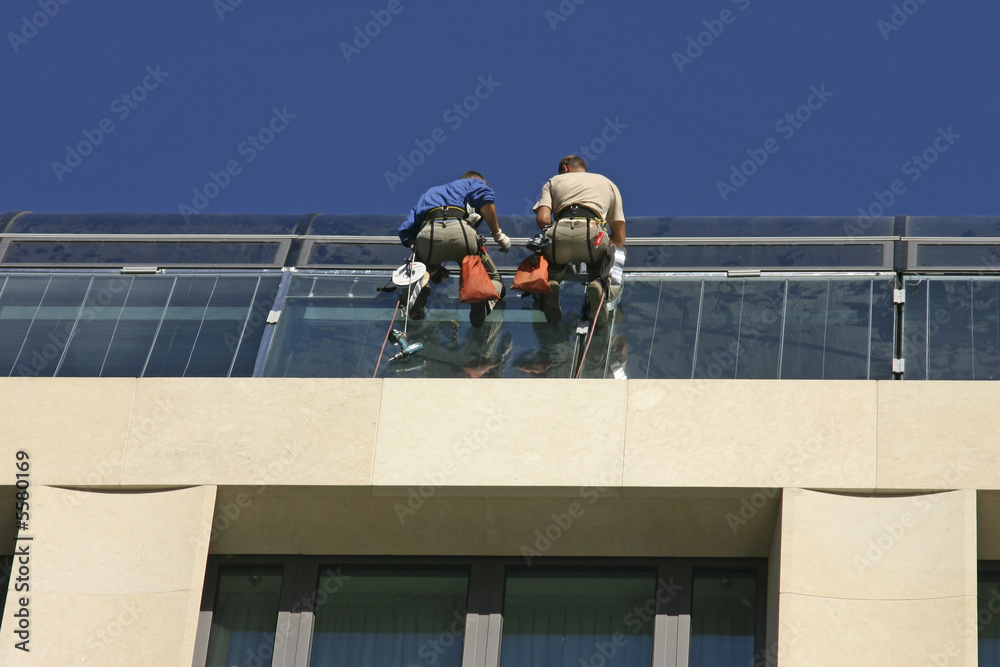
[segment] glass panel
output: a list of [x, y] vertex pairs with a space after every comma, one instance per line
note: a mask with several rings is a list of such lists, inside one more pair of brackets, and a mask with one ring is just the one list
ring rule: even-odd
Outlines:
[[907, 216], [907, 222], [906, 235], [913, 237], [1000, 237], [1000, 217], [994, 216]]
[[978, 586], [978, 612], [979, 640], [978, 645], [979, 663], [980, 667], [991, 667], [1000, 666], [1000, 575], [993, 573], [988, 575], [980, 575]]
[[229, 264], [270, 265], [274, 263], [279, 246], [277, 242], [220, 242], [160, 241], [152, 242], [130, 241], [23, 241], [13, 240], [1, 261], [8, 264], [20, 264], [133, 265], [148, 265], [157, 266], [187, 264]]
[[[561, 295], [563, 318], [558, 326], [548, 325], [532, 299], [511, 291], [480, 330], [468, 325], [468, 305], [457, 303], [457, 280], [454, 275], [430, 290], [427, 319], [406, 324], [407, 343], [420, 343], [424, 348], [402, 361], [388, 361], [400, 348], [389, 342], [380, 356], [397, 300], [395, 294], [379, 292], [389, 275], [356, 274], [295, 276], [264, 374], [276, 376], [372, 377], [377, 364], [380, 377], [570, 377], [583, 357], [582, 377], [703, 378], [743, 378], [890, 379], [895, 327], [891, 278], [724, 279], [629, 276], [622, 305], [608, 326], [597, 327], [589, 344], [575, 333], [584, 298], [584, 286], [577, 275], [564, 283]], [[404, 317], [398, 312], [392, 328], [404, 330]]]
[[247, 323], [259, 282], [257, 277], [221, 279], [212, 292], [188, 363], [184, 370], [184, 376], [224, 377], [228, 375]]
[[629, 246], [627, 269], [633, 270], [644, 267], [653, 269], [658, 268], [671, 270], [725, 267], [743, 267], [779, 269], [788, 268], [883, 268], [883, 246], [854, 244], [830, 245], [797, 244], [791, 245], [722, 245], [697, 245]]
[[756, 626], [756, 576], [751, 573], [701, 573], [695, 572], [693, 584], [689, 667], [752, 666], [754, 661]]
[[15, 362], [21, 354], [25, 338], [51, 279], [47, 276], [27, 276], [15, 278], [11, 276], [5, 280], [0, 296], [0, 376], [33, 375], [37, 373], [28, 365], [19, 368], [15, 367]]
[[500, 667], [575, 667], [599, 664], [614, 667], [651, 665], [652, 655], [653, 615], [639, 613], [655, 595], [655, 573], [635, 572], [610, 572], [606, 570], [561, 572], [539, 570], [507, 573], [500, 658]]
[[444, 667], [460, 667], [462, 661], [468, 581], [468, 574], [451, 571], [421, 571], [412, 569], [366, 569], [329, 571], [320, 575], [310, 664], [314, 667], [387, 667], [432, 664]]
[[107, 273], [84, 274], [74, 273], [0, 275], [0, 371], [3, 375], [60, 376], [250, 376], [280, 279], [278, 272], [249, 275], [186, 275], [124, 276]]
[[310, 255], [306, 263], [310, 265], [369, 266], [375, 266], [395, 268], [405, 263], [409, 255], [409, 251], [400, 244], [348, 243], [315, 243], [312, 247]]
[[9, 233], [42, 234], [162, 234], [166, 232], [178, 234], [224, 234], [283, 235], [293, 233], [303, 217], [295, 215], [257, 215], [201, 214], [187, 217], [177, 214], [101, 214], [79, 213], [27, 213], [18, 217], [7, 231]]
[[282, 567], [220, 567], [218, 591], [213, 609], [211, 630], [209, 639], [207, 667], [249, 667], [253, 665], [269, 665], [273, 652], [276, 632], [282, 577]]
[[995, 269], [1000, 268], [1000, 245], [995, 244], [943, 245], [931, 245], [922, 243], [917, 245], [916, 258], [916, 267], [926, 268], [945, 267], [964, 267], [980, 269]]
[[[82, 301], [89, 288], [89, 280], [66, 276], [53, 276], [48, 280], [40, 303], [34, 312], [31, 324], [25, 335], [20, 352], [15, 363], [15, 374], [33, 376], [53, 376], [80, 313]], [[24, 313], [31, 309], [30, 304]]]
[[628, 217], [627, 232], [629, 237], [660, 237], [683, 238], [728, 237], [732, 238], [771, 237], [867, 237], [876, 236], [891, 237], [894, 233], [894, 217], [873, 218], [840, 217]]
[[906, 283], [907, 299], [904, 310], [904, 341], [903, 352], [906, 363], [905, 379], [952, 380], [1000, 380], [1000, 280], [990, 277], [965, 278], [929, 277], [908, 279]]
[[[133, 277], [103, 274], [91, 277], [90, 286], [65, 355], [57, 372], [58, 376], [100, 376], [105, 362], [105, 358], [121, 315], [125, 300], [133, 281]], [[79, 280], [87, 279], [80, 275]]]

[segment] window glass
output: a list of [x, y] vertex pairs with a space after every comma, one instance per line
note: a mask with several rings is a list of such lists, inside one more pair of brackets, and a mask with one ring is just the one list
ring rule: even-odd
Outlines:
[[614, 667], [650, 665], [652, 657], [653, 615], [644, 612], [649, 601], [654, 599], [656, 582], [654, 572], [569, 571], [515, 571], [508, 573], [505, 590], [500, 661], [501, 667], [576, 667], [591, 665]]
[[468, 574], [456, 571], [378, 568], [374, 569], [338, 569], [335, 573], [325, 568], [319, 579], [310, 666], [315, 667], [408, 667], [412, 665], [434, 665], [442, 667], [461, 667], [468, 588]]
[[1000, 574], [995, 573], [989, 575], [981, 576], [978, 587], [978, 613], [977, 618], [979, 630], [979, 666], [984, 667], [991, 667], [1000, 666]]
[[751, 573], [696, 573], [693, 582], [690, 651], [690, 667], [753, 666], [754, 660], [756, 625], [756, 576]]
[[275, 641], [282, 577], [282, 567], [222, 567], [220, 571], [216, 601], [213, 611], [211, 631], [209, 639], [207, 667], [249, 667], [253, 665], [270, 665]]
[[1000, 280], [992, 277], [962, 278], [915, 277], [906, 279], [906, 301], [903, 318], [903, 356], [906, 362], [904, 379], [935, 380], [1000, 380]]
[[34, 376], [213, 377], [251, 376], [266, 322], [281, 277], [276, 272], [245, 274], [175, 274], [136, 276], [107, 273], [85, 274], [61, 273], [0, 275], [0, 375]]

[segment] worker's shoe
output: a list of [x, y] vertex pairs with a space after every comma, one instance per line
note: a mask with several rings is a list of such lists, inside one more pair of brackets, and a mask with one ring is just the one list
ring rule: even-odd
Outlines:
[[421, 286], [412, 304], [409, 308], [409, 318], [413, 320], [423, 320], [426, 316], [426, 304], [430, 290], [429, 286], [430, 276], [425, 273], [420, 282]]
[[475, 328], [482, 328], [486, 318], [492, 310], [497, 301], [494, 300], [472, 303], [469, 316], [470, 324]]
[[[604, 305], [602, 297], [604, 289], [601, 279], [597, 279], [590, 282], [587, 287], [586, 292], [586, 307], [587, 317], [598, 324], [604, 324], [607, 320], [607, 310]], [[594, 319], [595, 315], [595, 308], [599, 308], [596, 314], [596, 320]]]
[[450, 270], [443, 266], [439, 266], [436, 270], [431, 273], [430, 280], [435, 284], [440, 284], [444, 280], [450, 276]]
[[559, 295], [560, 291], [560, 283], [551, 279], [548, 283], [551, 291], [550, 293], [541, 295], [540, 304], [548, 323], [554, 325], [558, 325], [561, 320], [562, 314]]

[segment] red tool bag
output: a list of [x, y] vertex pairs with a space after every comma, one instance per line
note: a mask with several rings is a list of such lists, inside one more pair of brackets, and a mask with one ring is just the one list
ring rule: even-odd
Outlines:
[[515, 275], [512, 289], [520, 290], [525, 292], [542, 294], [552, 292], [548, 282], [548, 262], [543, 255], [531, 255], [520, 263]]
[[474, 303], [500, 299], [499, 295], [481, 260], [480, 255], [468, 255], [462, 260], [460, 278], [459, 301], [463, 303]]

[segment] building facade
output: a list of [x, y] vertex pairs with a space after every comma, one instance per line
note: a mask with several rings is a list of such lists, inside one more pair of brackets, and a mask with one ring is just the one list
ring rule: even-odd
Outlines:
[[[454, 275], [433, 288], [427, 320], [409, 323], [394, 315], [396, 294], [382, 289], [404, 257], [391, 218], [334, 216], [116, 216], [13, 213], [0, 217], [0, 388], [4, 409], [7, 507], [0, 524], [11, 567], [0, 633], [3, 665], [423, 665], [742, 666], [1000, 664], [1000, 491], [993, 398], [1000, 375], [1000, 282], [995, 278], [1000, 218], [630, 219], [626, 291], [619, 313], [587, 343], [575, 330], [584, 283], [570, 279], [563, 291], [564, 322], [556, 327], [514, 292], [481, 329], [470, 328]], [[502, 219], [519, 249], [496, 259], [508, 277], [521, 259], [533, 220]], [[392, 363], [399, 346], [384, 342], [393, 327], [424, 348]]]

